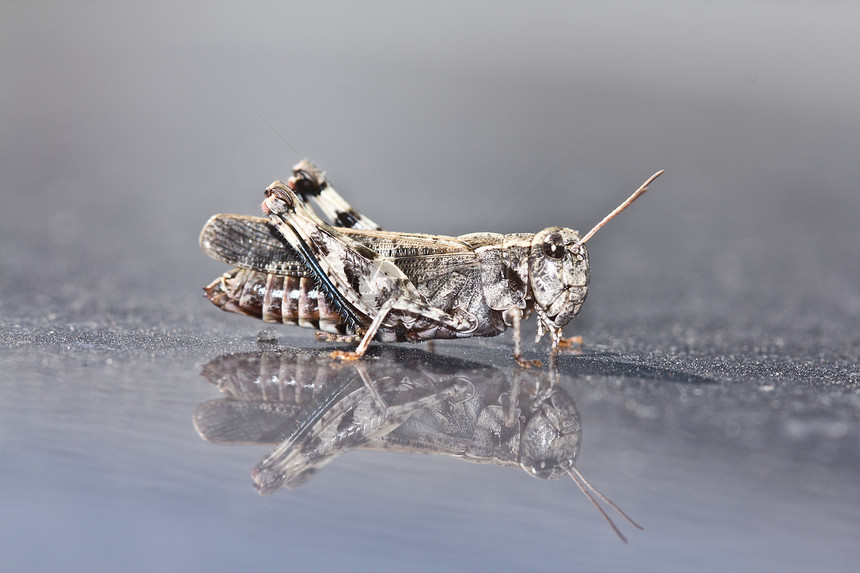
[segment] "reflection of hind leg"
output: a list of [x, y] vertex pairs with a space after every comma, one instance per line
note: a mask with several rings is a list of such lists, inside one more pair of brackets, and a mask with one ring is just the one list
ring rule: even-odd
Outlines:
[[386, 402], [376, 381], [371, 378], [364, 363], [359, 362], [353, 366], [364, 383], [379, 410], [387, 419], [387, 423], [399, 426], [409, 415], [418, 410], [431, 407], [446, 400], [452, 400], [452, 405], [471, 398], [475, 395], [475, 387], [467, 378], [456, 376], [438, 386], [434, 384], [430, 385], [423, 382], [413, 385], [407, 378], [400, 381], [384, 378], [379, 381], [387, 379], [389, 383], [394, 382], [394, 392], [386, 391], [387, 395], [392, 394], [394, 401], [390, 404]]
[[293, 167], [293, 175], [286, 184], [307, 202], [310, 197], [329, 219], [334, 226], [352, 228], [362, 230], [384, 230], [369, 218], [362, 214], [344, 199], [328, 182], [323, 171], [308, 161], [304, 160]]

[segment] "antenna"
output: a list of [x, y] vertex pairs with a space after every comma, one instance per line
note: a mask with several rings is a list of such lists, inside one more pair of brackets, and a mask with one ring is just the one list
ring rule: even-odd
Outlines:
[[568, 473], [575, 483], [602, 515], [618, 536], [626, 545], [627, 539], [620, 531], [608, 514], [600, 505], [589, 490], [595, 494], [623, 517], [631, 524], [641, 530], [645, 529], [634, 521], [613, 502], [588, 482], [582, 474], [573, 465], [568, 469]]
[[658, 177], [663, 174], [664, 170], [660, 170], [643, 183], [632, 195], [609, 214], [589, 231], [579, 242], [579, 244], [585, 244], [598, 230], [633, 203], [636, 199], [647, 191], [650, 184]]
[[256, 109], [252, 108], [258, 117], [288, 146], [298, 155], [300, 159], [305, 159], [296, 149], [293, 145], [288, 142], [272, 125], [272, 124], [263, 117]]

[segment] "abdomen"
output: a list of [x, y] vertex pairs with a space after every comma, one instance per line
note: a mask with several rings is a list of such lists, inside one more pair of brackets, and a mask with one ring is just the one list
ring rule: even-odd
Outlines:
[[235, 268], [220, 277], [204, 288], [205, 296], [218, 307], [226, 311], [242, 314], [261, 319], [265, 322], [291, 324], [337, 334], [352, 334], [351, 330], [344, 319], [324, 296], [314, 279]]

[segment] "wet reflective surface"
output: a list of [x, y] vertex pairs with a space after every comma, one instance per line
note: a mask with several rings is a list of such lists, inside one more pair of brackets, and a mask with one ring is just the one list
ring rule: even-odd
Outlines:
[[215, 443], [277, 444], [252, 472], [255, 487], [262, 495], [299, 486], [336, 457], [357, 448], [416, 453], [448, 455], [468, 461], [521, 468], [530, 475], [548, 480], [569, 475], [605, 518], [622, 541], [626, 539], [594, 498], [601, 499], [636, 527], [642, 529], [600, 492], [594, 489], [574, 466], [582, 436], [579, 414], [570, 395], [559, 386], [557, 367], [544, 374], [513, 366], [509, 377], [500, 369], [415, 351], [385, 349], [379, 359], [346, 364], [333, 361], [324, 351], [315, 355], [292, 350], [221, 356], [204, 367], [203, 375], [229, 397], [200, 405], [195, 413], [195, 427], [202, 438]]
[[[289, 5], [13, 3], [0, 20], [3, 70], [0, 149], [0, 571], [325, 570], [442, 571], [854, 571], [860, 558], [860, 268], [859, 264], [860, 84], [855, 68], [857, 7], [850, 3], [638, 3], [389, 5], [368, 2]], [[225, 269], [199, 251], [196, 234], [212, 212], [256, 213], [265, 188], [299, 159], [266, 123], [322, 168], [342, 194], [387, 229], [450, 234], [534, 232], [553, 224], [587, 230], [656, 169], [667, 169], [653, 189], [589, 242], [592, 282], [581, 314], [565, 331], [584, 338], [580, 352], [560, 355], [556, 387], [549, 369], [521, 373], [510, 363], [511, 337], [438, 343], [434, 353], [421, 346], [374, 346], [363, 371], [331, 363], [311, 333], [282, 327], [261, 336], [262, 324], [220, 311], [203, 298], [201, 287]], [[623, 544], [565, 471], [559, 479], [536, 480], [527, 469], [565, 468], [570, 459], [581, 475], [645, 528], [640, 532], [600, 500], [630, 544]], [[526, 344], [526, 358], [546, 359], [546, 347]]]
[[[133, 562], [138, 570], [172, 566], [234, 568], [256, 555], [257, 562], [274, 564], [286, 554], [301, 567], [345, 567], [353, 558], [382, 569], [419, 559], [419, 571], [464, 564], [480, 569], [561, 568], [575, 558], [587, 569], [634, 568], [657, 571], [671, 555], [674, 570], [703, 566], [703, 551], [722, 566], [777, 566], [796, 571], [818, 566], [849, 571], [858, 527], [856, 398], [851, 395], [757, 385], [751, 389], [683, 371], [697, 364], [675, 361], [673, 369], [650, 359], [583, 348], [581, 355], [560, 355], [558, 386], [548, 385], [550, 371], [522, 371], [509, 364], [506, 345], [440, 345], [435, 355], [416, 347], [376, 347], [360, 366], [333, 364], [313, 341], [281, 337], [277, 344], [222, 340], [235, 351], [219, 356], [205, 340], [185, 338], [186, 350], [166, 352], [171, 336], [105, 337], [56, 331], [4, 355], [5, 372], [21, 375], [4, 383], [1, 407], [6, 462], [2, 476], [7, 522], [2, 533], [15, 570], [35, 564], [58, 568], [70, 560], [84, 568], [108, 569], [116, 562]], [[573, 459], [585, 478], [646, 529], [638, 531], [604, 505], [631, 544], [623, 545], [562, 469]], [[45, 553], [27, 539], [50, 534], [53, 550]], [[543, 481], [529, 476], [534, 471], [565, 479]], [[215, 355], [201, 365], [198, 353]], [[372, 380], [377, 396], [364, 383]]]

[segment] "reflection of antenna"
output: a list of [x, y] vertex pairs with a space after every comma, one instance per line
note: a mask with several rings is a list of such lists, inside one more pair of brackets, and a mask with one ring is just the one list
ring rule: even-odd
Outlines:
[[621, 540], [626, 544], [627, 539], [620, 531], [611, 518], [592, 495], [591, 492], [595, 494], [623, 517], [631, 524], [640, 530], [644, 529], [623, 512], [618, 506], [588, 482], [578, 469], [571, 465], [567, 472], [579, 488], [603, 516]]
[[625, 201], [615, 209], [600, 222], [596, 225], [580, 240], [579, 244], [584, 244], [602, 227], [613, 218], [625, 209], [636, 200], [639, 196], [643, 194], [648, 190], [648, 186], [665, 171], [661, 170], [651, 176], [645, 183], [644, 183]]

